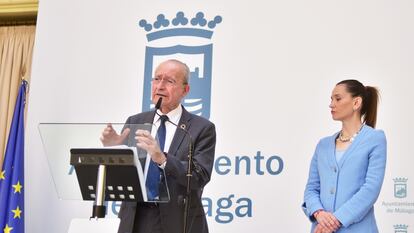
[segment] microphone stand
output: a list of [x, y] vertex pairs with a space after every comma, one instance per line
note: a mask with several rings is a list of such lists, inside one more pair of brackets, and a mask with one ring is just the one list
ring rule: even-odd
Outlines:
[[[184, 205], [184, 209], [183, 228], [183, 233], [188, 233], [188, 225], [189, 211], [191, 200], [191, 184], [193, 165], [193, 145], [192, 138], [189, 132], [184, 128], [180, 127], [176, 124], [168, 119], [168, 123], [169, 122], [184, 131], [189, 137], [189, 146], [188, 161], [186, 175], [187, 179], [186, 194], [184, 200], [183, 198]], [[157, 102], [155, 106], [155, 112], [159, 117], [160, 115], [157, 111], [161, 106], [162, 101], [162, 97], [160, 97]]]
[[193, 146], [192, 139], [188, 131], [186, 131], [190, 137], [189, 148], [188, 160], [187, 171], [186, 175], [187, 179], [186, 195], [184, 199], [184, 226], [183, 233], [188, 233], [188, 225], [189, 211], [191, 200], [191, 183], [192, 175], [193, 155]]

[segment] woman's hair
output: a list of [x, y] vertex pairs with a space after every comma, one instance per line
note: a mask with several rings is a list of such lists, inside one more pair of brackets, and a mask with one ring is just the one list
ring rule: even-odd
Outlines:
[[338, 85], [342, 84], [346, 86], [347, 91], [354, 97], [358, 97], [358, 96], [362, 98], [361, 115], [363, 118], [363, 122], [371, 127], [375, 128], [376, 124], [377, 116], [377, 109], [379, 97], [379, 92], [377, 88], [369, 86], [364, 86], [360, 81], [349, 79], [351, 80], [344, 80], [336, 84]]

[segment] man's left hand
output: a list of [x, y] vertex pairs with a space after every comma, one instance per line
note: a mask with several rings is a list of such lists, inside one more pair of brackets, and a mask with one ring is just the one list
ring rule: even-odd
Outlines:
[[164, 163], [166, 161], [166, 157], [164, 153], [161, 150], [156, 140], [152, 137], [150, 132], [146, 130], [137, 129], [135, 138], [137, 141], [137, 146], [147, 151], [151, 157], [154, 162], [160, 165]]

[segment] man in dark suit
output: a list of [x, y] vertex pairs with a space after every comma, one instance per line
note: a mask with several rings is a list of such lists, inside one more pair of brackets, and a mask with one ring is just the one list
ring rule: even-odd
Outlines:
[[[185, 131], [190, 135], [193, 141], [193, 153], [194, 167], [192, 175], [188, 228], [190, 233], [208, 233], [208, 228], [205, 214], [201, 202], [201, 198], [204, 186], [210, 181], [214, 160], [216, 138], [215, 125], [202, 117], [187, 112], [181, 104], [181, 100], [186, 96], [190, 89], [188, 81], [190, 73], [188, 66], [180, 61], [171, 59], [161, 63], [156, 69], [152, 84], [152, 100], [154, 104], [162, 97], [162, 101], [159, 110], [141, 113], [128, 118], [125, 124], [142, 124], [149, 123], [154, 124], [156, 128], [160, 127], [162, 115], [166, 115], [169, 119], [165, 121], [165, 141], [161, 147], [149, 131], [141, 130], [134, 132], [138, 147], [145, 150], [148, 154], [145, 169], [148, 173], [152, 162], [165, 172], [170, 198], [168, 203], [123, 202], [119, 214], [121, 221], [118, 233], [183, 233], [184, 207], [183, 200], [186, 194], [188, 154], [190, 138]], [[104, 145], [112, 145], [121, 144], [128, 137], [129, 129], [124, 130], [121, 135], [117, 134], [109, 124], [102, 134], [101, 139]]]

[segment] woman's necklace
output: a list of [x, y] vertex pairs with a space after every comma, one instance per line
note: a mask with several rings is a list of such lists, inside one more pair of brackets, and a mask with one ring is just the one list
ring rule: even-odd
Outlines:
[[362, 124], [359, 130], [353, 135], [349, 137], [345, 137], [343, 134], [343, 133], [342, 129], [337, 139], [338, 141], [343, 142], [350, 142], [352, 143], [361, 130], [363, 125], [364, 124]]

